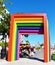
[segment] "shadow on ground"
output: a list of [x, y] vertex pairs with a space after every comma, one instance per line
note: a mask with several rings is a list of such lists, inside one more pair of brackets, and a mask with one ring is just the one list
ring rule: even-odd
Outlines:
[[43, 62], [45, 61], [43, 60], [38, 58], [30, 57], [31, 58], [27, 58], [33, 60], [37, 60]]

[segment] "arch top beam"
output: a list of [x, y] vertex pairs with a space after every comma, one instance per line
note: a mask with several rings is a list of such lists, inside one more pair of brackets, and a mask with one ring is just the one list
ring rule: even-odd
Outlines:
[[43, 18], [44, 15], [46, 18], [46, 14], [44, 12], [43, 14], [39, 13], [40, 14], [12, 14], [12, 17], [15, 18]]

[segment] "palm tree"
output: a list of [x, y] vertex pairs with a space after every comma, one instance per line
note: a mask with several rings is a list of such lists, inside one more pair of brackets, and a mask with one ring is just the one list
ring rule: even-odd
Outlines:
[[25, 38], [26, 37], [30, 36], [28, 34], [24, 34]]

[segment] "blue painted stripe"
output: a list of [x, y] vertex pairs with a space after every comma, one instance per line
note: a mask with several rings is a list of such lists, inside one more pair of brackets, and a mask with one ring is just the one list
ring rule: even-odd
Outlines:
[[21, 30], [44, 30], [44, 27], [42, 26], [19, 26], [18, 29]]

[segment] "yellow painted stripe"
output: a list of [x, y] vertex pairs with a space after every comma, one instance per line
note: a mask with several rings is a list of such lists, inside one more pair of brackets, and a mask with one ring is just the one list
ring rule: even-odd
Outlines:
[[[12, 42], [13, 40], [12, 47], [12, 53], [11, 60], [14, 61], [15, 59], [15, 50], [16, 46], [15, 48], [16, 44], [15, 46], [16, 34], [16, 24], [14, 22], [14, 27], [13, 34], [13, 38]], [[12, 34], [11, 33], [11, 35], [12, 35]]]
[[47, 40], [48, 46], [48, 52], [47, 50], [48, 55], [48, 59], [47, 59], [49, 63], [49, 38], [48, 34], [49, 36], [48, 31], [48, 21], [46, 21], [47, 23], [47, 38], [48, 42]]
[[15, 21], [14, 19], [15, 23], [43, 23], [43, 21]]
[[49, 61], [49, 36], [48, 25], [48, 20], [47, 22], [47, 33], [48, 39], [47, 37], [48, 41], [48, 63]]
[[[31, 18], [33, 19], [29, 18], [17, 18], [19, 19], [14, 19], [14, 21], [15, 21], [18, 23], [43, 23], [43, 19], [39, 19], [33, 18], [35, 19]], [[17, 22], [17, 21], [18, 21], [19, 22]]]
[[46, 21], [47, 23], [47, 44], [48, 42], [47, 47], [47, 54], [48, 52], [47, 57], [47, 62], [49, 62], [49, 38], [48, 27], [48, 21]]

